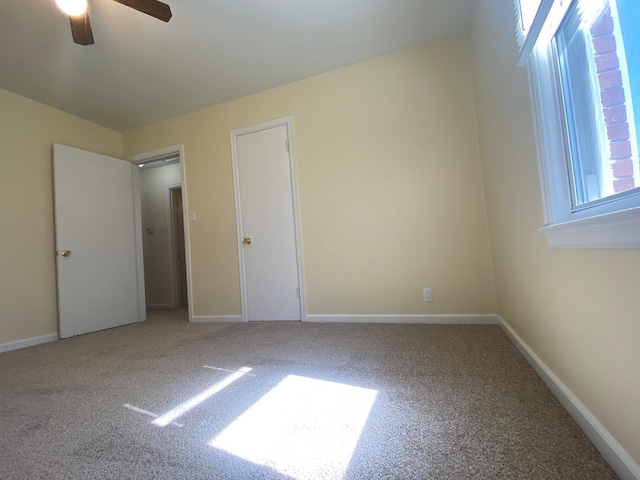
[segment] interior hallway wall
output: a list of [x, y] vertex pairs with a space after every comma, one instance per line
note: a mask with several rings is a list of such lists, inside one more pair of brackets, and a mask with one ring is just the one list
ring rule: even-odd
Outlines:
[[[184, 144], [185, 183], [188, 209], [196, 212], [198, 220], [189, 222], [193, 308], [195, 316], [240, 315], [238, 251], [229, 131], [284, 116], [293, 115], [308, 312], [312, 314], [471, 314], [495, 312], [494, 287], [478, 153], [468, 38], [457, 37], [409, 49], [124, 133], [124, 154], [128, 156], [175, 144]], [[423, 304], [422, 287], [433, 287], [433, 304]]]
[[640, 336], [640, 250], [551, 250], [538, 229], [543, 226], [543, 214], [526, 69], [517, 67], [517, 49], [514, 35], [515, 21], [512, 0], [477, 0], [471, 35], [480, 149], [497, 291], [498, 311], [517, 333], [578, 397], [634, 458], [640, 463], [640, 349], [638, 343]]
[[0, 217], [4, 223], [0, 235], [0, 344], [56, 333], [58, 329], [56, 287], [52, 161], [52, 143], [58, 143], [120, 158], [122, 154], [122, 137], [120, 133], [95, 124], [10, 92], [0, 89], [0, 136], [2, 173], [0, 177]]

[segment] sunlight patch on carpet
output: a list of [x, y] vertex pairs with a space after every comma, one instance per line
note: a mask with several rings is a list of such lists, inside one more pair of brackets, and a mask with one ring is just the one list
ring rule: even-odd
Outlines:
[[292, 375], [285, 378], [218, 435], [209, 442], [211, 446], [254, 463], [269, 467], [283, 474], [298, 479], [341, 479], [345, 473], [374, 403], [378, 391], [339, 383]]
[[[144, 409], [128, 404], [124, 404], [123, 407], [136, 412], [139, 413], [156, 418], [158, 417], [158, 415], [154, 413]], [[171, 422], [171, 424], [181, 428], [185, 426], [184, 425], [179, 423], [173, 422]]]
[[250, 367], [243, 367], [232, 373], [210, 387], [157, 418], [151, 424], [161, 427], [164, 427], [211, 397], [252, 370]]

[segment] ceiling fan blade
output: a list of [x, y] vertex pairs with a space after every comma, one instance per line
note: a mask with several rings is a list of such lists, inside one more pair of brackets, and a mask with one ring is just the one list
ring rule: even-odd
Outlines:
[[135, 9], [165, 22], [168, 22], [172, 16], [171, 8], [166, 4], [157, 0], [113, 0], [119, 3]]
[[70, 16], [69, 18], [73, 40], [76, 44], [85, 45], [89, 45], [94, 44], [94, 39], [89, 18], [88, 10], [84, 14], [77, 16]]

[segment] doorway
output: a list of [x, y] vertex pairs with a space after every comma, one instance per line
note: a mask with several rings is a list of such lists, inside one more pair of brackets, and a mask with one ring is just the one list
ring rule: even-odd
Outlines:
[[130, 160], [139, 166], [142, 234], [145, 280], [145, 292], [146, 306], [148, 310], [173, 309], [189, 307], [190, 290], [188, 258], [188, 244], [186, 240], [185, 207], [181, 147], [178, 146], [138, 155]]

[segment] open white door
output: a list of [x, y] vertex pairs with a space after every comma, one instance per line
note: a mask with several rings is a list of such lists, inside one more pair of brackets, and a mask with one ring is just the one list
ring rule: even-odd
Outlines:
[[125, 161], [61, 145], [54, 145], [54, 182], [59, 324], [60, 338], [68, 337], [140, 321], [139, 295], [145, 296], [140, 281], [138, 267], [134, 183], [136, 179], [135, 166]]

